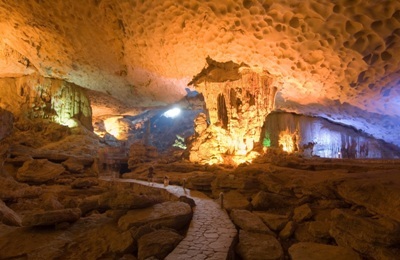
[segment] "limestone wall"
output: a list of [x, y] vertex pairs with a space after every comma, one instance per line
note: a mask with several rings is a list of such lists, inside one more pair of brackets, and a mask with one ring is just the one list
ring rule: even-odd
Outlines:
[[400, 154], [399, 148], [395, 146], [374, 138], [362, 132], [350, 127], [333, 123], [325, 119], [321, 118], [282, 112], [283, 113], [272, 113], [267, 116], [262, 136], [263, 145], [267, 147], [279, 147], [288, 152], [300, 152], [307, 156], [317, 156], [329, 158], [397, 158]]
[[0, 107], [12, 112], [16, 117], [38, 118], [50, 119], [55, 122], [59, 123], [63, 125], [74, 126], [79, 122], [87, 128], [92, 129], [91, 119], [92, 115], [90, 103], [83, 89], [73, 84], [57, 79], [46, 78], [36, 75], [13, 78], [4, 78], [0, 79]]

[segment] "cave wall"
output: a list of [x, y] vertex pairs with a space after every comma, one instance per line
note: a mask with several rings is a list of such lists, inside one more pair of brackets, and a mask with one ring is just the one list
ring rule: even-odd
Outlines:
[[12, 113], [3, 109], [0, 108], [0, 141], [4, 138], [11, 134], [13, 126], [13, 121], [14, 119]]
[[46, 78], [36, 75], [32, 75], [15, 78], [0, 78], [0, 107], [13, 113], [16, 118], [23, 117], [31, 119], [39, 118], [46, 119], [65, 125], [72, 127], [80, 123], [88, 129], [92, 130], [92, 113], [89, 99], [86, 95], [84, 89], [70, 83], [57, 79]]
[[322, 118], [282, 112], [274, 112], [267, 116], [264, 124], [262, 136], [262, 140], [264, 147], [279, 147], [284, 150], [291, 152], [300, 152], [307, 156], [317, 156], [329, 158], [398, 158], [400, 155], [400, 151], [398, 147], [372, 137], [351, 127], [346, 126], [334, 123]]
[[[233, 160], [237, 162], [246, 162], [238, 157], [246, 157], [257, 146], [263, 123], [266, 115], [271, 111], [273, 107], [276, 88], [272, 86], [273, 81], [268, 72], [258, 72], [242, 67], [239, 65], [235, 66], [230, 63], [219, 63], [213, 62], [207, 69], [202, 71], [195, 79], [196, 90], [203, 94], [206, 107], [207, 119], [209, 126], [206, 131], [199, 132], [191, 141], [189, 159], [194, 162], [209, 163], [210, 158], [214, 158], [212, 163], [226, 163], [226, 157], [236, 157]], [[208, 69], [213, 66], [214, 69]], [[205, 156], [198, 156], [201, 154]]]

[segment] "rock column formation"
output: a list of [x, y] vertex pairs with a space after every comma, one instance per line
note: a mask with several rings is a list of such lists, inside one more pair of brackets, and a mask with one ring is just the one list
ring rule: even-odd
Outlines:
[[[206, 106], [208, 124], [208, 128], [202, 127], [191, 140], [189, 160], [193, 162], [207, 163], [211, 164], [218, 163], [239, 164], [246, 161], [250, 161], [255, 154], [251, 151], [256, 147], [260, 137], [262, 126], [266, 116], [272, 110], [276, 92], [276, 88], [272, 86], [272, 79], [267, 71], [256, 72], [247, 68], [244, 64], [239, 65], [232, 62], [220, 63], [207, 59], [209, 66], [202, 71], [192, 82], [196, 85], [196, 89], [203, 94]], [[204, 120], [195, 120], [195, 124], [200, 124], [204, 125]]]
[[92, 113], [89, 100], [82, 88], [62, 80], [46, 78], [36, 75], [32, 75], [15, 78], [6, 78], [0, 79], [0, 107], [11, 112], [17, 117], [24, 117], [32, 119], [37, 118], [49, 119], [60, 124], [72, 127], [80, 123], [88, 129], [92, 129], [91, 120], [92, 122]]

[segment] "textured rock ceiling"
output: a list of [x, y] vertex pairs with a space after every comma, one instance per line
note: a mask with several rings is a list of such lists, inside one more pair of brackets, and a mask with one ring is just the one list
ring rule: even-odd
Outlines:
[[296, 0], [218, 0], [213, 1], [175, 0], [135, 0], [34, 0], [16, 1], [0, 0], [0, 77], [13, 77], [38, 72], [47, 77], [61, 78], [86, 88], [100, 91], [123, 103], [127, 107], [152, 106], [172, 103], [182, 98], [186, 93], [187, 84], [205, 65], [206, 56], [221, 62], [229, 61], [242, 62], [257, 70], [267, 70], [274, 78], [274, 84], [278, 89], [275, 108], [322, 116], [356, 127], [385, 140], [399, 144], [400, 122], [398, 115], [400, 111], [399, 65], [400, 59], [400, 2], [396, 0], [316, 0], [312, 1]]

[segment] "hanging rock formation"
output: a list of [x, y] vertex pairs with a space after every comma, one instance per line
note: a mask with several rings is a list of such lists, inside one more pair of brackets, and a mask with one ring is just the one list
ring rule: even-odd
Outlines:
[[295, 152], [299, 152], [307, 156], [317, 156], [331, 158], [396, 158], [400, 156], [400, 152], [397, 147], [381, 140], [376, 139], [360, 131], [354, 129], [347, 126], [334, 123], [322, 118], [293, 114], [294, 113], [274, 112], [267, 116], [263, 130], [262, 141], [264, 147], [279, 147], [283, 150], [290, 153]]
[[67, 125], [71, 127], [81, 124], [87, 128], [92, 129], [91, 119], [92, 115], [89, 99], [87, 97], [83, 88], [77, 86], [59, 79], [54, 79], [46, 78], [36, 75], [32, 75], [15, 78], [6, 78], [0, 79], [0, 104], [1, 108], [11, 111], [15, 117], [25, 117], [31, 119], [39, 118], [48, 119], [63, 125]]
[[[273, 85], [272, 79], [267, 71], [258, 72], [254, 71], [243, 64], [236, 64], [232, 62], [219, 63], [207, 57], [208, 66], [203, 69], [201, 73], [194, 77], [191, 83], [195, 85], [197, 90], [203, 94], [206, 105], [207, 117], [201, 114], [195, 121], [195, 128], [196, 134], [190, 141], [191, 145], [189, 149], [189, 160], [193, 162], [207, 163], [211, 164], [218, 163], [227, 163], [238, 164], [250, 160], [253, 155], [250, 153], [257, 145], [265, 116], [273, 109], [274, 99], [277, 90]], [[205, 128], [206, 122], [209, 126]]]

